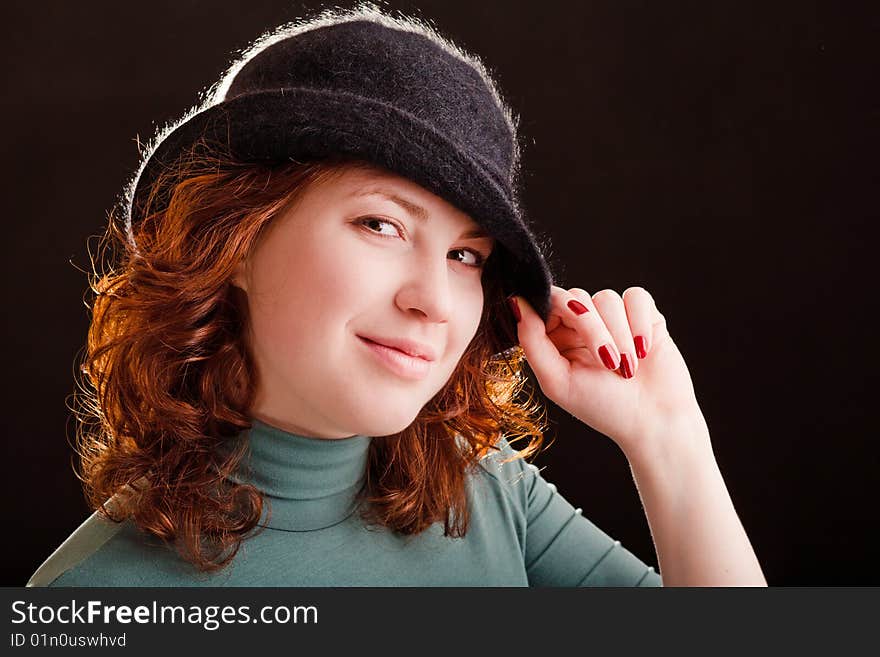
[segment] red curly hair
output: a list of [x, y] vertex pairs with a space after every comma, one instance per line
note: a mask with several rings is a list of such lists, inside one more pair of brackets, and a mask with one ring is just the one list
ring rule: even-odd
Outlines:
[[[227, 479], [245, 455], [246, 443], [230, 451], [230, 439], [251, 426], [249, 411], [255, 396], [254, 361], [245, 340], [248, 317], [246, 295], [230, 282], [237, 264], [246, 258], [264, 230], [311, 184], [334, 176], [349, 167], [373, 167], [368, 163], [343, 159], [264, 165], [242, 162], [199, 142], [153, 184], [146, 200], [133, 214], [144, 218], [134, 226], [132, 247], [118, 208], [111, 213], [97, 262], [109, 265], [102, 274], [94, 264], [88, 287], [94, 296], [85, 352], [82, 358], [76, 449], [87, 504], [105, 517], [118, 522], [129, 518], [142, 530], [160, 538], [201, 571], [219, 571], [234, 558], [243, 540], [257, 530], [265, 501], [256, 487]], [[484, 307], [479, 328], [448, 382], [402, 433], [371, 440], [365, 484], [360, 494], [363, 519], [405, 534], [418, 534], [434, 522], [444, 521], [444, 535], [463, 538], [469, 525], [465, 478], [503, 435], [510, 441], [531, 437], [517, 458], [529, 457], [542, 447], [546, 409], [526, 383], [522, 350], [517, 346], [499, 355], [500, 330], [515, 331], [491, 255], [483, 271]]]

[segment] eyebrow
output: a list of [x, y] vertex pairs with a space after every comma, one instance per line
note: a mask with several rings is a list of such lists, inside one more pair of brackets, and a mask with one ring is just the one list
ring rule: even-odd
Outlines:
[[[351, 196], [359, 197], [361, 196], [376, 195], [381, 196], [398, 205], [406, 211], [414, 218], [422, 222], [427, 221], [429, 216], [427, 210], [421, 206], [384, 189], [368, 188], [355, 191]], [[478, 228], [465, 232], [461, 238], [488, 238], [490, 237], [482, 228]]]

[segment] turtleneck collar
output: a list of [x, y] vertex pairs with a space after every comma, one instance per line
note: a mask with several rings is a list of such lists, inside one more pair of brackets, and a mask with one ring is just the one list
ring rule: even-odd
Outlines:
[[251, 483], [267, 496], [271, 511], [270, 519], [266, 508], [260, 523], [271, 528], [289, 531], [312, 531], [332, 526], [348, 518], [356, 509], [355, 498], [365, 480], [370, 437], [361, 435], [340, 439], [321, 439], [294, 434], [252, 418], [252, 427], [239, 435], [249, 442], [249, 450], [231, 479], [243, 483]]

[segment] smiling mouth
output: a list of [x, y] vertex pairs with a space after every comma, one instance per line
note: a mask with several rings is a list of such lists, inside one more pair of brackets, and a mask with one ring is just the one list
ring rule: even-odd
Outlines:
[[410, 358], [422, 360], [429, 360], [418, 355], [414, 355], [392, 346], [377, 342], [363, 336], [357, 336], [369, 344], [377, 345], [384, 348], [390, 349], [406, 356]]
[[366, 347], [367, 346], [384, 368], [403, 378], [411, 380], [420, 380], [427, 376], [431, 368], [431, 362], [417, 356], [412, 356], [398, 349], [381, 344], [358, 335], [358, 337]]
[[360, 338], [370, 345], [374, 345], [397, 352], [409, 358], [415, 359], [420, 357], [414, 356], [394, 347], [387, 345], [371, 340], [367, 338], [362, 337]]

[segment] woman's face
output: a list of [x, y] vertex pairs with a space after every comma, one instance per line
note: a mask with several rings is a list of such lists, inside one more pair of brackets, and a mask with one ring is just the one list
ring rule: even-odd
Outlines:
[[[483, 310], [482, 260], [488, 257], [494, 244], [465, 213], [412, 181], [381, 169], [351, 170], [307, 187], [297, 202], [268, 226], [249, 258], [239, 267], [233, 282], [247, 293], [250, 314], [249, 339], [257, 368], [257, 396], [251, 415], [267, 423], [300, 435], [324, 438], [342, 438], [357, 434], [380, 436], [396, 433], [410, 425], [424, 405], [445, 385], [476, 332]], [[405, 339], [421, 345], [430, 360], [412, 357], [374, 342], [390, 343]]]

